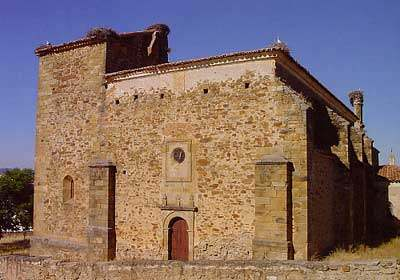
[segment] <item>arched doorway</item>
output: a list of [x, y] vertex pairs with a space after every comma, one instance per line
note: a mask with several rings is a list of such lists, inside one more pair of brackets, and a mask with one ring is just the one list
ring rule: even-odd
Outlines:
[[179, 217], [178, 217], [171, 220], [169, 224], [168, 231], [168, 260], [175, 260], [188, 261], [189, 249], [188, 226], [185, 220]]

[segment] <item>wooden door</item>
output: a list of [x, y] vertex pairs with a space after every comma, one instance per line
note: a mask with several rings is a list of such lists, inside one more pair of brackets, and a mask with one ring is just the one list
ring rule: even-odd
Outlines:
[[168, 251], [169, 259], [174, 260], [187, 261], [188, 259], [189, 250], [188, 245], [189, 245], [188, 234], [188, 226], [185, 220], [181, 218], [176, 218], [171, 221], [169, 227], [169, 240], [168, 244], [169, 246]]

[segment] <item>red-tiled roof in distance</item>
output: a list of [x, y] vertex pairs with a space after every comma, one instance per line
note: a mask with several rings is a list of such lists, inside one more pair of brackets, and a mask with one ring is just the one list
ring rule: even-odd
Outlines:
[[395, 182], [400, 182], [400, 166], [394, 165], [385, 165], [381, 166], [378, 172], [378, 175], [387, 179], [390, 181]]

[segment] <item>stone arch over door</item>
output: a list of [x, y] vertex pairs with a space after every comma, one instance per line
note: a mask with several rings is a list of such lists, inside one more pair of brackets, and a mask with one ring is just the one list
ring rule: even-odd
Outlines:
[[182, 219], [187, 226], [186, 230], [187, 232], [187, 260], [192, 261], [194, 253], [193, 251], [194, 243], [194, 215], [195, 215], [193, 211], [167, 211], [163, 210], [164, 214], [163, 225], [163, 259], [166, 260], [170, 259], [170, 247], [172, 240], [170, 242], [172, 226], [178, 221], [181, 221], [181, 227], [183, 223]]

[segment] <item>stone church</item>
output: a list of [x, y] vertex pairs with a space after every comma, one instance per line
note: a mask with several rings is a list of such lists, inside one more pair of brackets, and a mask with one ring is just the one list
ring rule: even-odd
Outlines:
[[378, 153], [363, 126], [363, 92], [355, 91], [349, 94], [354, 111], [350, 109], [292, 57], [286, 45], [279, 41], [265, 48], [184, 61], [168, 62], [168, 26], [158, 23], [138, 32], [120, 33], [107, 29], [93, 29], [82, 39], [58, 45], [46, 44], [34, 51], [39, 58], [39, 79], [37, 103], [34, 217], [34, 235], [31, 242], [33, 255], [49, 255], [55, 258], [100, 261], [116, 259], [171, 260], [221, 260], [310, 259], [324, 254], [333, 248], [367, 240], [370, 227], [368, 197], [378, 163]]

